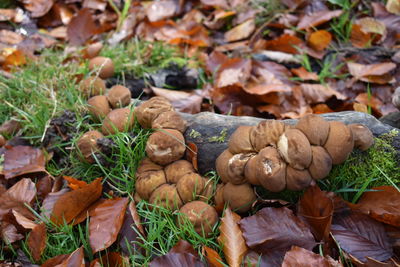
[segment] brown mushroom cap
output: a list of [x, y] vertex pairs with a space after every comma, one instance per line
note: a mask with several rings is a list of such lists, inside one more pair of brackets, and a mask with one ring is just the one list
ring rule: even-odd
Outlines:
[[142, 159], [139, 164], [136, 173], [136, 175], [139, 175], [145, 172], [152, 171], [158, 171], [163, 169], [163, 167], [151, 161], [149, 158], [146, 157]]
[[132, 111], [128, 108], [119, 108], [121, 109], [116, 109], [109, 112], [103, 122], [102, 126], [102, 130], [103, 134], [114, 134], [118, 132], [130, 131], [129, 130], [133, 127], [135, 119], [134, 112]]
[[287, 167], [286, 174], [286, 181], [287, 189], [293, 191], [299, 191], [306, 188], [311, 184], [312, 178], [308, 170], [307, 169], [303, 170], [299, 170], [292, 167], [288, 165]]
[[202, 192], [201, 193], [199, 197], [199, 200], [207, 202], [208, 201], [213, 197], [214, 193], [214, 184], [212, 180], [207, 178], [203, 178], [204, 183], [204, 187]]
[[104, 118], [111, 110], [107, 97], [103, 95], [99, 95], [90, 98], [87, 103], [88, 105], [88, 110], [91, 115], [95, 118], [100, 120]]
[[227, 168], [229, 180], [232, 184], [242, 184], [247, 182], [247, 180], [244, 174], [245, 170], [245, 167], [248, 161], [255, 154], [251, 153], [247, 154], [239, 153], [241, 154], [236, 154], [231, 157], [228, 162], [228, 170]]
[[172, 110], [170, 111], [166, 111], [161, 113], [152, 121], [151, 128], [154, 129], [174, 129], [179, 131], [183, 134], [185, 132], [187, 127], [186, 122], [181, 116], [178, 112]]
[[107, 97], [110, 104], [113, 108], [125, 107], [125, 106], [129, 105], [131, 98], [131, 94], [130, 90], [126, 87], [121, 85], [114, 85], [108, 92]]
[[96, 42], [96, 43], [89, 44], [85, 50], [86, 56], [88, 58], [93, 58], [99, 55], [100, 52], [103, 47], [103, 44], [100, 42]]
[[361, 151], [365, 151], [366, 150], [374, 144], [374, 140], [372, 132], [366, 127], [364, 125], [360, 124], [351, 124], [347, 126], [350, 128], [350, 129], [353, 135], [354, 143], [354, 147], [361, 150]]
[[283, 133], [279, 139], [278, 144], [278, 149], [280, 154], [289, 165], [294, 168], [301, 170], [307, 168], [311, 163], [312, 157], [311, 146], [307, 138], [300, 130], [296, 129], [288, 129]]
[[185, 175], [180, 179], [176, 185], [177, 190], [179, 195], [180, 196], [182, 201], [185, 203], [195, 200], [203, 191], [205, 185], [203, 179], [199, 174], [195, 173], [190, 173]]
[[310, 174], [314, 180], [318, 180], [327, 177], [332, 167], [332, 160], [329, 154], [328, 153], [323, 147], [319, 146], [313, 146], [311, 147], [312, 151], [312, 162], [309, 167], [308, 169]]
[[220, 154], [216, 160], [215, 166], [216, 164], [216, 170], [221, 179], [222, 183], [226, 183], [230, 181], [228, 174], [228, 164], [231, 157], [233, 157], [233, 155], [228, 151], [230, 150], [226, 149]]
[[93, 76], [92, 76], [85, 79], [80, 82], [79, 89], [86, 97], [100, 95], [104, 94], [106, 90], [106, 86], [105, 82], [101, 78]]
[[229, 204], [232, 210], [236, 210], [236, 211], [241, 213], [250, 210], [252, 204], [256, 199], [253, 189], [251, 185], [247, 183], [239, 185], [235, 185], [230, 183], [226, 183], [223, 190], [224, 201]]
[[92, 153], [99, 151], [99, 148], [97, 144], [97, 140], [104, 137], [103, 134], [98, 131], [94, 130], [93, 131], [89, 131], [84, 134], [79, 138], [77, 142], [77, 146], [83, 157], [83, 161], [84, 160], [88, 162], [93, 164], [94, 160]]
[[151, 134], [146, 144], [146, 152], [148, 157], [154, 162], [163, 166], [168, 164], [181, 158], [184, 154], [186, 149], [185, 142], [183, 135], [179, 131], [170, 129], [164, 129]]
[[248, 182], [253, 185], [260, 185], [260, 183], [258, 179], [257, 172], [253, 170], [255, 170], [259, 164], [260, 160], [260, 156], [257, 154], [258, 155], [253, 155], [247, 162], [246, 167], [245, 165], [244, 175]]
[[260, 122], [257, 126], [252, 129], [250, 133], [250, 140], [253, 148], [257, 151], [259, 151], [267, 146], [272, 146], [276, 147], [280, 136], [282, 135], [286, 127], [284, 123], [280, 121], [274, 120], [266, 120]]
[[352, 133], [350, 129], [344, 123], [336, 121], [330, 121], [330, 131], [326, 142], [324, 147], [332, 159], [332, 164], [337, 165], [343, 163], [348, 157], [353, 150], [354, 142]]
[[5, 145], [7, 141], [4, 136], [0, 134], [0, 147], [4, 146]]
[[311, 114], [303, 117], [299, 120], [296, 126], [296, 128], [300, 130], [307, 138], [312, 145], [323, 146], [325, 143], [328, 137], [330, 126], [329, 122], [325, 120], [321, 117], [317, 115], [313, 114]]
[[216, 188], [216, 190], [214, 195], [214, 199], [215, 207], [219, 210], [223, 210], [225, 202], [223, 193], [225, 185], [223, 184], [218, 184]]
[[149, 201], [151, 204], [161, 206], [167, 209], [172, 211], [180, 208], [183, 204], [178, 193], [175, 185], [165, 184], [164, 184], [159, 187], [152, 193]]
[[111, 78], [114, 74], [114, 66], [113, 62], [110, 58], [98, 56], [99, 57], [92, 58], [89, 62], [89, 70], [92, 71], [99, 71], [98, 76], [103, 79]]
[[[180, 209], [180, 213], [188, 219], [193, 225], [196, 232], [200, 235], [207, 237], [211, 233], [214, 226], [218, 220], [218, 215], [215, 209], [211, 206], [204, 202], [200, 201], [193, 201], [186, 204]], [[184, 220], [181, 216], [178, 221], [180, 225], [184, 224]]]
[[144, 102], [139, 106], [135, 108], [135, 113], [138, 121], [140, 125], [144, 128], [151, 128], [152, 124], [153, 121], [163, 112], [174, 110], [173, 106], [171, 104], [167, 99], [163, 97], [158, 96], [152, 98], [147, 101]]
[[250, 126], [239, 126], [235, 131], [230, 137], [228, 144], [229, 150], [232, 154], [237, 154], [242, 153], [253, 152], [255, 151], [250, 141], [250, 133], [254, 127]]
[[166, 174], [166, 178], [168, 183], [172, 183], [177, 184], [180, 179], [180, 178], [189, 173], [195, 172], [195, 170], [193, 166], [189, 161], [185, 160], [178, 160], [166, 166], [164, 170]]
[[142, 199], [138, 193], [136, 192], [135, 191], [134, 198], [135, 203], [137, 203], [141, 201], [142, 201]]
[[166, 183], [166, 180], [165, 175], [163, 170], [158, 170], [160, 171], [150, 171], [142, 173], [139, 176], [137, 173], [137, 179], [135, 185], [136, 192], [137, 192], [142, 199], [147, 200], [149, 199], [155, 189]]

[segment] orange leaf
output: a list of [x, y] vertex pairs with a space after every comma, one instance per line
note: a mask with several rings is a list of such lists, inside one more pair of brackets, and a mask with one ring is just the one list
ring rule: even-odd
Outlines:
[[330, 43], [332, 39], [332, 36], [328, 31], [324, 30], [321, 30], [314, 32], [309, 36], [308, 43], [311, 47], [312, 48], [318, 51], [322, 51], [329, 46]]
[[308, 72], [304, 67], [300, 67], [296, 69], [291, 69], [291, 72], [300, 78], [304, 80], [312, 80], [317, 81], [319, 78], [317, 74], [318, 73], [312, 72]]
[[75, 190], [83, 187], [87, 185], [88, 184], [84, 181], [79, 180], [70, 176], [63, 176], [63, 179], [67, 181], [68, 181], [68, 186], [73, 190]]
[[354, 111], [366, 113], [368, 113], [368, 108], [365, 104], [359, 103], [353, 103], [353, 107]]
[[281, 35], [281, 36], [274, 40], [268, 41], [265, 42], [265, 46], [264, 49], [266, 50], [279, 51], [292, 54], [299, 54], [298, 48], [304, 45], [303, 41], [297, 37], [292, 35], [286, 34]]
[[47, 238], [46, 231], [46, 227], [44, 223], [41, 223], [34, 227], [29, 235], [28, 239], [27, 240], [28, 247], [31, 253], [33, 258], [36, 262], [40, 260], [42, 254], [46, 246], [46, 236]]
[[6, 57], [3, 64], [5, 65], [3, 66], [20, 66], [26, 64], [26, 58], [23, 52], [19, 50], [16, 50], [7, 56]]
[[367, 46], [371, 44], [372, 35], [369, 33], [367, 33], [363, 32], [361, 26], [357, 24], [353, 24], [352, 26], [350, 38], [351, 43], [354, 47], [361, 48], [367, 47]]
[[241, 218], [240, 216], [233, 212], [232, 212], [230, 208], [226, 208], [224, 216], [221, 219], [221, 224], [219, 228], [221, 233], [218, 238], [218, 242], [223, 246], [223, 250], [226, 260], [230, 267], [236, 267], [240, 266], [243, 258], [248, 250], [241, 230], [238, 224]]
[[203, 254], [206, 258], [208, 262], [210, 267], [223, 267], [223, 261], [218, 253], [213, 249], [209, 247], [205, 246], [203, 246]]
[[56, 266], [67, 267], [71, 266], [78, 267], [85, 267], [84, 252], [83, 247], [80, 247], [69, 255], [68, 258], [61, 262], [61, 264]]

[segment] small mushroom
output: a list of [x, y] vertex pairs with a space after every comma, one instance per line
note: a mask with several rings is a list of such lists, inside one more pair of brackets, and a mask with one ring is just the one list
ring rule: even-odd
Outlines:
[[303, 117], [299, 120], [296, 126], [296, 128], [300, 130], [307, 138], [311, 145], [323, 146], [325, 143], [328, 137], [330, 126], [329, 122], [325, 120], [321, 117], [317, 115], [311, 114]]
[[160, 171], [150, 171], [139, 174], [140, 175], [137, 174], [135, 186], [136, 191], [142, 199], [146, 200], [150, 200], [149, 199], [155, 189], [166, 183], [165, 175], [163, 170], [158, 170]]
[[227, 150], [224, 150], [218, 157], [215, 164], [216, 166], [216, 170], [221, 179], [222, 183], [226, 183], [230, 181], [228, 173], [228, 164], [231, 157], [232, 159], [233, 155], [229, 152], [228, 148]]
[[88, 110], [91, 115], [95, 118], [99, 120], [103, 119], [111, 110], [107, 97], [102, 95], [98, 95], [93, 97], [92, 97], [88, 100], [87, 105], [88, 103]]
[[279, 152], [284, 159], [288, 164], [294, 168], [301, 170], [307, 168], [311, 163], [312, 157], [311, 146], [307, 138], [300, 130], [296, 129], [288, 129], [283, 133], [279, 139], [278, 144], [278, 148]]
[[201, 193], [199, 197], [199, 200], [207, 202], [213, 197], [214, 193], [214, 184], [212, 180], [207, 178], [203, 178], [204, 183], [204, 187], [202, 192]]
[[95, 131], [91, 131], [87, 132], [80, 137], [77, 142], [77, 146], [79, 150], [83, 157], [82, 159], [87, 162], [89, 163], [93, 163], [94, 162], [93, 153], [98, 152], [99, 148], [97, 144], [97, 140], [104, 137], [103, 134], [98, 131], [94, 130]]
[[200, 235], [206, 237], [210, 235], [214, 226], [218, 220], [218, 215], [215, 209], [211, 206], [204, 202], [200, 201], [193, 201], [184, 205], [180, 210], [181, 216], [178, 221], [180, 225], [184, 225], [185, 218], [189, 220], [194, 227], [195, 231]]
[[307, 169], [301, 170], [295, 169], [288, 165], [286, 171], [286, 185], [288, 190], [295, 191], [299, 191], [308, 187], [312, 181], [312, 177]]
[[244, 175], [249, 183], [253, 185], [260, 185], [258, 178], [257, 174], [258, 175], [256, 171], [254, 171], [257, 167], [258, 169], [258, 164], [260, 164], [261, 160], [259, 155], [257, 154], [252, 156], [251, 156], [249, 160], [247, 161], [244, 172]]
[[79, 89], [86, 97], [100, 95], [104, 94], [106, 90], [106, 86], [105, 82], [101, 78], [93, 76], [92, 76], [85, 79], [80, 82]]
[[122, 132], [129, 131], [133, 127], [135, 119], [134, 113], [128, 108], [119, 108], [121, 109], [116, 109], [109, 112], [103, 121], [102, 128], [102, 132], [107, 135], [108, 134], [114, 134], [118, 132]]
[[146, 172], [151, 171], [158, 171], [163, 169], [163, 167], [151, 161], [149, 158], [146, 157], [141, 160], [137, 169], [136, 174], [139, 175]]
[[348, 157], [353, 150], [354, 142], [352, 132], [344, 123], [336, 121], [330, 121], [330, 129], [329, 133], [328, 138], [324, 146], [329, 155], [331, 156], [333, 165], [337, 165], [343, 163]]
[[354, 141], [354, 147], [361, 150], [361, 151], [365, 151], [366, 150], [374, 144], [374, 140], [372, 132], [366, 127], [364, 125], [360, 124], [351, 124], [347, 126], [350, 128], [350, 129], [352, 133]]
[[126, 87], [121, 85], [114, 85], [108, 92], [107, 97], [110, 104], [113, 108], [117, 108], [124, 107], [128, 105], [129, 105], [131, 98], [131, 94], [130, 90]]
[[312, 162], [309, 167], [308, 169], [310, 174], [314, 180], [318, 180], [327, 177], [332, 167], [332, 160], [330, 156], [326, 150], [323, 147], [319, 146], [313, 146], [311, 147], [312, 151]]
[[250, 153], [246, 154], [240, 153], [241, 154], [236, 154], [231, 157], [228, 162], [228, 168], [227, 168], [229, 180], [232, 184], [240, 184], [248, 182], [244, 174], [245, 168], [246, 165], [248, 161], [254, 154], [255, 153]]
[[86, 58], [93, 58], [98, 56], [100, 52], [103, 47], [103, 44], [100, 42], [95, 42], [97, 43], [93, 43], [87, 46], [88, 47], [84, 49], [84, 51]]
[[195, 172], [193, 165], [188, 161], [186, 160], [178, 160], [166, 166], [164, 170], [166, 174], [166, 178], [168, 183], [172, 183], [176, 184], [183, 176], [190, 173]]
[[198, 174], [196, 173], [190, 173], [185, 175], [180, 179], [176, 185], [177, 190], [179, 195], [184, 203], [186, 203], [195, 200], [202, 192], [205, 186], [203, 178]]
[[223, 210], [225, 202], [224, 197], [223, 191], [224, 191], [225, 184], [218, 184], [216, 189], [214, 197], [214, 201], [215, 207], [219, 210]]
[[229, 204], [232, 210], [236, 210], [238, 212], [242, 213], [246, 212], [250, 210], [251, 206], [256, 199], [253, 189], [250, 184], [247, 183], [239, 185], [235, 185], [230, 183], [225, 184], [223, 191], [224, 202]]
[[187, 127], [186, 122], [180, 115], [178, 112], [172, 110], [170, 111], [166, 111], [161, 113], [152, 121], [151, 128], [154, 129], [174, 129], [179, 131], [183, 134], [185, 132]]
[[147, 101], [144, 102], [139, 106], [135, 108], [135, 113], [138, 121], [140, 125], [144, 128], [151, 128], [152, 124], [153, 121], [163, 112], [174, 110], [172, 105], [171, 104], [167, 99], [163, 97], [158, 96], [152, 98]]
[[164, 129], [151, 134], [146, 144], [146, 151], [147, 155], [152, 161], [156, 163], [164, 166], [183, 157], [186, 149], [185, 142], [183, 135], [179, 131], [170, 129]]
[[89, 70], [92, 71], [98, 71], [98, 76], [103, 79], [111, 78], [114, 74], [114, 66], [113, 62], [110, 58], [98, 56], [93, 58], [89, 61]]
[[171, 211], [178, 209], [183, 205], [182, 201], [180, 198], [175, 185], [165, 184], [164, 184], [159, 187], [152, 193], [149, 201], [151, 204], [161, 206]]
[[251, 127], [253, 128], [250, 133], [250, 140], [253, 148], [257, 151], [259, 151], [267, 146], [271, 146], [276, 147], [279, 139], [285, 130], [286, 126], [283, 122], [275, 120], [266, 120], [261, 122], [255, 127]]
[[235, 131], [230, 137], [228, 144], [229, 150], [232, 154], [246, 153], [255, 151], [250, 141], [250, 132], [252, 131], [253, 127], [249, 126], [239, 126]]

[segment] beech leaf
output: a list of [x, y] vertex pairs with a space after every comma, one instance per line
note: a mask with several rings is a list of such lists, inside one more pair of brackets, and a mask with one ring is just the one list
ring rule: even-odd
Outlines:
[[100, 30], [95, 23], [89, 8], [83, 8], [72, 18], [67, 27], [67, 34], [69, 42], [73, 45], [82, 45], [90, 38], [94, 35], [100, 33]]
[[46, 172], [45, 167], [45, 158], [43, 152], [39, 149], [28, 146], [16, 146], [6, 150], [4, 154], [4, 161], [3, 174], [6, 179], [10, 179], [18, 176], [41, 172]]
[[203, 246], [203, 254], [206, 258], [210, 266], [211, 267], [224, 267], [222, 258], [220, 256], [215, 250], [209, 247], [205, 246]]
[[30, 251], [33, 258], [36, 262], [40, 260], [42, 254], [46, 246], [46, 238], [47, 238], [45, 222], [40, 224], [36, 225], [32, 230], [27, 240], [28, 247]]
[[344, 12], [341, 10], [332, 10], [334, 11], [326, 10], [321, 10], [323, 11], [318, 11], [304, 16], [299, 22], [297, 25], [297, 29], [302, 30], [317, 26], [331, 20], [333, 18], [338, 17]]
[[320, 255], [313, 253], [313, 252], [303, 248], [295, 246], [293, 246], [290, 251], [286, 252], [282, 265], [282, 267], [295, 267], [299, 266], [306, 267], [330, 267], [329, 261]]

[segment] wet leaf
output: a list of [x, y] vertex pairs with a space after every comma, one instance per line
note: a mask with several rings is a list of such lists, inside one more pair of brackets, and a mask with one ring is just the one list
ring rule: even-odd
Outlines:
[[210, 267], [223, 267], [223, 260], [215, 250], [209, 247], [205, 246], [203, 246], [203, 254], [206, 258], [208, 262]]
[[314, 27], [316, 27], [326, 22], [331, 20], [333, 18], [338, 17], [344, 12], [341, 10], [332, 10], [334, 11], [327, 10], [323, 10], [306, 15], [301, 19], [297, 25], [297, 29], [300, 30], [308, 29]]
[[51, 8], [53, 6], [54, 0], [22, 0], [22, 2], [24, 5], [25, 9], [31, 12], [31, 16], [34, 18], [37, 18], [42, 16], [46, 14]]
[[80, 247], [73, 252], [64, 260], [58, 265], [56, 266], [64, 267], [68, 267], [72, 266], [77, 267], [85, 267], [84, 251], [83, 247]]
[[224, 36], [226, 41], [228, 42], [232, 42], [242, 40], [247, 38], [252, 34], [256, 27], [254, 19], [250, 19], [237, 26], [226, 32]]
[[151, 88], [155, 95], [164, 97], [168, 99], [177, 111], [194, 114], [200, 112], [201, 105], [203, 98], [201, 90], [186, 91], [180, 90], [179, 91], [175, 90], [164, 89], [155, 87], [151, 87]]
[[310, 46], [312, 48], [318, 51], [322, 51], [329, 46], [330, 43], [332, 39], [332, 36], [328, 31], [324, 30], [320, 30], [310, 34], [308, 41], [308, 43]]
[[47, 240], [46, 228], [45, 223], [41, 222], [43, 223], [36, 225], [32, 230], [27, 240], [27, 244], [33, 258], [37, 263], [40, 259], [42, 254], [46, 246], [46, 238]]
[[108, 199], [103, 202], [94, 209], [91, 213], [90, 221], [89, 226], [89, 242], [93, 252], [94, 253], [98, 252], [107, 248], [113, 244], [117, 238], [119, 232], [122, 226], [124, 220], [126, 208], [128, 204], [128, 198], [116, 198], [112, 199]]
[[95, 23], [93, 19], [89, 8], [83, 8], [72, 18], [67, 27], [67, 34], [69, 42], [73, 45], [82, 45], [90, 38], [94, 35], [100, 33], [100, 30]]
[[54, 224], [60, 225], [64, 223], [64, 222], [69, 223], [78, 215], [84, 210], [88, 207], [94, 202], [101, 196], [102, 190], [101, 178], [99, 178], [94, 181], [86, 186], [82, 188], [71, 191], [64, 194], [60, 197], [58, 199], [54, 205], [50, 219]]
[[230, 210], [229, 206], [224, 212], [224, 215], [221, 219], [221, 224], [219, 228], [221, 234], [218, 238], [218, 241], [221, 246], [228, 264], [232, 267], [240, 266], [243, 259], [248, 249], [244, 238], [241, 230], [238, 224], [241, 218], [240, 216]]
[[295, 246], [293, 246], [290, 251], [286, 252], [282, 265], [282, 267], [295, 267], [299, 266], [306, 267], [328, 267], [332, 266], [327, 262], [329, 261], [320, 255], [316, 254], [309, 250], [307, 250], [303, 248]]
[[39, 149], [28, 146], [16, 146], [6, 150], [4, 154], [4, 163], [3, 174], [6, 179], [10, 179], [18, 176], [30, 174], [35, 173], [46, 172], [45, 167], [45, 158], [43, 152]]

